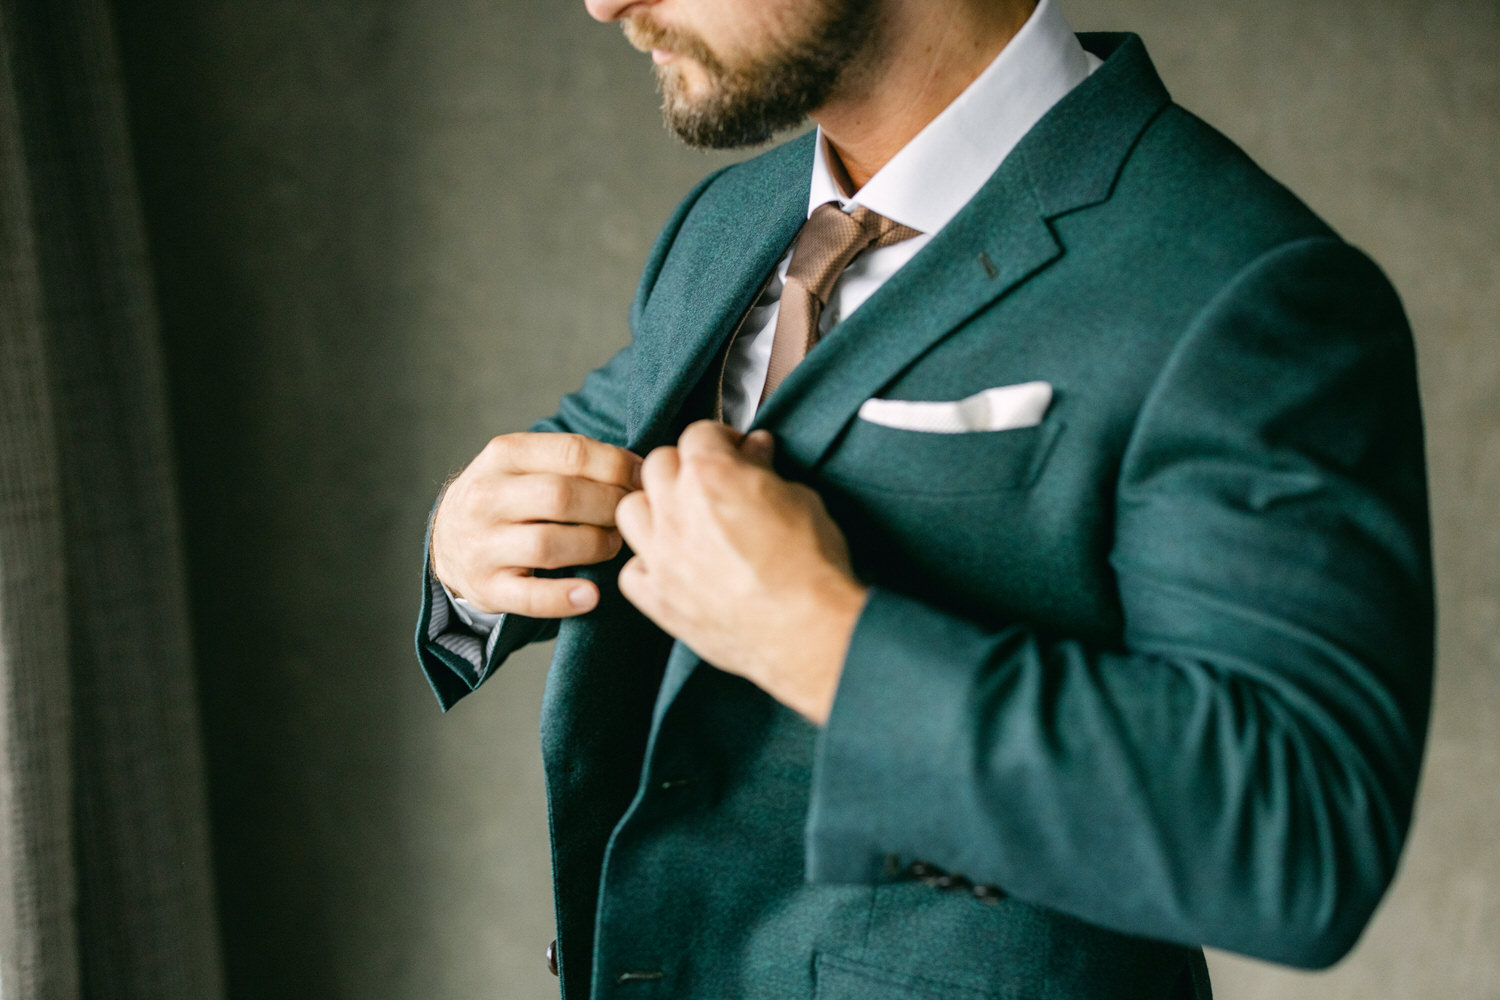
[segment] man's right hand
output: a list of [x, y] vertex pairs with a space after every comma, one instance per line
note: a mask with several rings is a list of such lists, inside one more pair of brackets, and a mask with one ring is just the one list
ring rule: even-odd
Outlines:
[[579, 435], [551, 433], [516, 433], [495, 437], [446, 489], [433, 519], [431, 546], [433, 570], [449, 591], [483, 611], [546, 618], [571, 617], [594, 609], [600, 597], [596, 584], [584, 579], [537, 577], [533, 571], [599, 563], [614, 557], [623, 545], [615, 524], [615, 508], [622, 497], [639, 487], [640, 457], [626, 450]]

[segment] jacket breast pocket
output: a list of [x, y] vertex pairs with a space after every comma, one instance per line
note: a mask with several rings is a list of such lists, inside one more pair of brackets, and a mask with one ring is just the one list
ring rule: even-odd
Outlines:
[[940, 433], [893, 428], [857, 419], [819, 471], [822, 476], [862, 493], [957, 495], [1027, 489], [1037, 480], [1066, 425], [1054, 417], [1034, 426], [1007, 430]]
[[908, 975], [872, 966], [824, 953], [816, 957], [816, 1000], [1028, 1000], [1028, 995], [1005, 989], [997, 991], [983, 990], [924, 977]]

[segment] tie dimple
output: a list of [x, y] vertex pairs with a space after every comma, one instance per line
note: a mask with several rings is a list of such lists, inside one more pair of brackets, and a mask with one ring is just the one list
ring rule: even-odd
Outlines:
[[816, 207], [798, 235], [781, 298], [766, 383], [761, 396], [762, 403], [817, 342], [819, 317], [840, 274], [864, 250], [892, 245], [921, 233], [861, 206], [846, 214], [834, 201]]

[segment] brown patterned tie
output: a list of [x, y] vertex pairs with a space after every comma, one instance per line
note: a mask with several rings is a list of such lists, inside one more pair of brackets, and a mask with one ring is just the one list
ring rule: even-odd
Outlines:
[[922, 234], [859, 205], [849, 214], [841, 210], [836, 202], [827, 202], [815, 208], [800, 231], [789, 265], [786, 281], [781, 295], [767, 379], [761, 397], [762, 404], [819, 339], [818, 319], [839, 276], [865, 249], [886, 247]]

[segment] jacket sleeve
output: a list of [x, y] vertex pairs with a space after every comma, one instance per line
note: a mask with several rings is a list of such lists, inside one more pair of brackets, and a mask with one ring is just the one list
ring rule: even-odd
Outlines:
[[1433, 614], [1423, 450], [1410, 335], [1396, 294], [1364, 255], [1329, 237], [1283, 245], [1249, 265], [1203, 309], [1177, 345], [1136, 416], [1116, 486], [1111, 564], [1126, 622], [1118, 644], [1100, 645], [1015, 624], [987, 629], [894, 589], [874, 588], [856, 629], [829, 724], [820, 738], [806, 842], [810, 881], [868, 881], [917, 859], [1109, 928], [1306, 967], [1331, 965], [1353, 946], [1393, 875], [1411, 815], [1430, 702]]

